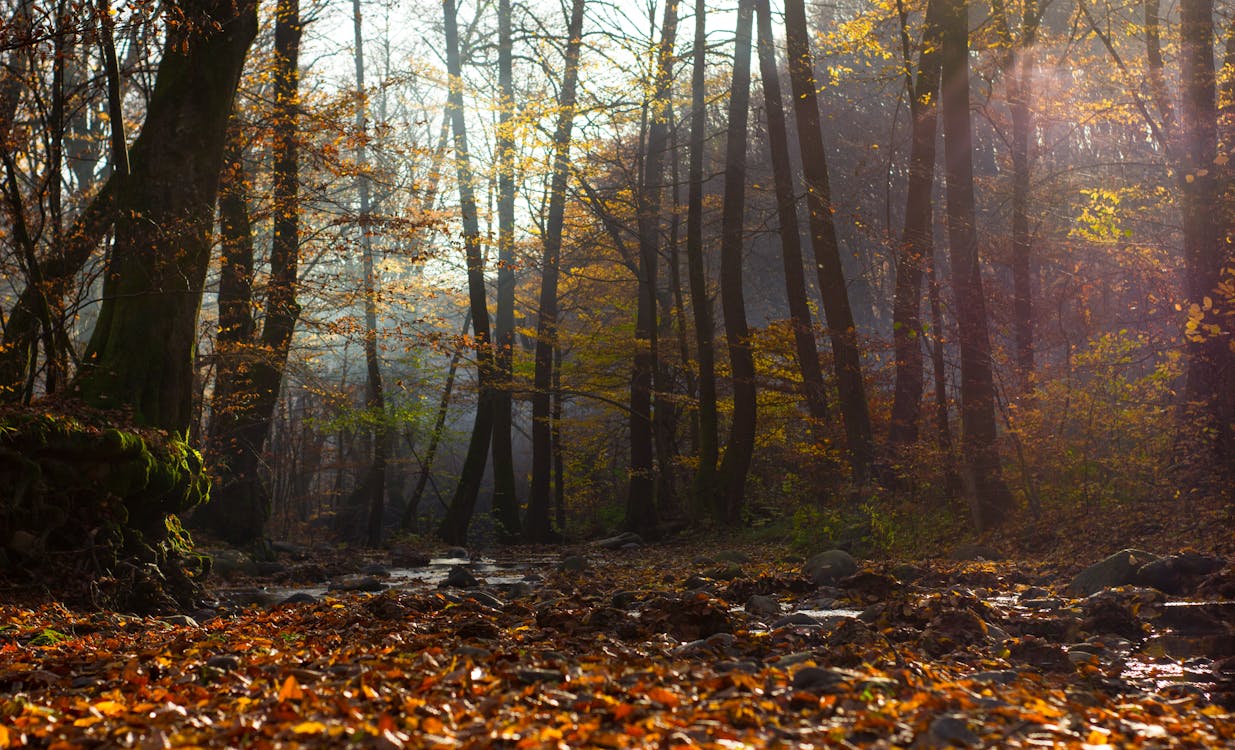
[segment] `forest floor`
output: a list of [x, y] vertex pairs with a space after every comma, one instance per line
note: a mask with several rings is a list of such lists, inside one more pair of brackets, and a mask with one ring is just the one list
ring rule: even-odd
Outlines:
[[[1088, 597], [1068, 587], [1077, 571], [1124, 546], [1138, 546], [1163, 555], [1190, 546], [1208, 560], [1231, 559], [1231, 527], [1222, 507], [1193, 508], [1158, 525], [1123, 513], [1040, 518], [1037, 532], [1007, 531], [977, 541], [1006, 549], [1015, 560], [948, 560], [945, 556], [859, 562], [856, 574], [820, 583], [785, 545], [707, 537], [617, 550], [594, 545], [506, 550], [484, 563], [458, 565], [481, 579], [473, 583], [452, 568], [450, 586], [400, 579], [398, 554], [311, 553], [272, 578], [219, 581], [213, 610], [153, 618], [77, 608], [11, 589], [0, 607], [0, 747], [95, 748], [357, 746], [370, 747], [1012, 747], [1197, 747], [1235, 744], [1235, 567], [1177, 582], [1172, 596], [1144, 586], [1110, 587]], [[371, 593], [312, 590], [296, 576], [307, 572], [382, 589]], [[299, 603], [240, 604], [263, 587], [301, 593]]]

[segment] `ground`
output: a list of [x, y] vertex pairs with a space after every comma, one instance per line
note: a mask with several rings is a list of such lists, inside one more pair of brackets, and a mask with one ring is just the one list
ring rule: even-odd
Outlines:
[[[1111, 549], [1091, 543], [1018, 561], [860, 560], [857, 574], [821, 584], [806, 577], [802, 558], [784, 546], [708, 537], [617, 550], [593, 546], [505, 550], [476, 586], [391, 588], [380, 592], [326, 594], [316, 601], [246, 608], [226, 604], [193, 620], [84, 611], [50, 604], [0, 605], [0, 746], [73, 747], [290, 746], [441, 747], [902, 747], [963, 746], [1186, 747], [1235, 744], [1230, 656], [1235, 655], [1229, 605], [1235, 573], [1229, 566], [1169, 597], [1146, 587], [1123, 586], [1085, 598], [1067, 588], [1073, 574]], [[1112, 544], [1172, 552], [1182, 545], [1165, 527], [1118, 534], [1120, 524], [1104, 524]], [[297, 565], [327, 569], [391, 563], [390, 554], [337, 554]], [[1227, 526], [1192, 538], [1211, 560], [1229, 544]], [[1024, 533], [979, 539], [1016, 548]]]

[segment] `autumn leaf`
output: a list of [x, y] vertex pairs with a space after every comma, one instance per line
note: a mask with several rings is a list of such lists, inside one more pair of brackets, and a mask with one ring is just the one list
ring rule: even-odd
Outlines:
[[278, 701], [301, 701], [304, 697], [304, 693], [294, 675], [289, 675], [284, 682], [278, 694]]

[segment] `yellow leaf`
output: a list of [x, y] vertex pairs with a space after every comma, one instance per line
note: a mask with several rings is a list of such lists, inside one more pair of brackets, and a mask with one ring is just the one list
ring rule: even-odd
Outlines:
[[314, 721], [304, 721], [292, 727], [292, 731], [297, 734], [319, 734], [327, 730], [326, 725], [320, 722]]
[[0, 724], [0, 748], [6, 748], [10, 746], [12, 742], [8, 728]]
[[1195, 176], [1192, 174], [1188, 174], [1184, 176], [1187, 183], [1191, 183], [1195, 181]]
[[124, 713], [125, 706], [115, 701], [105, 700], [94, 704], [92, 707], [101, 714], [105, 716], [112, 717]]

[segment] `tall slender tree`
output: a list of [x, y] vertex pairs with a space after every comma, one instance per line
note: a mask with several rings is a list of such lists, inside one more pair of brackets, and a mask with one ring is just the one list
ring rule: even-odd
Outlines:
[[698, 372], [698, 464], [693, 485], [693, 512], [696, 517], [701, 516], [714, 497], [719, 446], [715, 366], [713, 309], [708, 287], [704, 255], [703, 228], [703, 178], [706, 135], [706, 0], [695, 0], [694, 41], [691, 87], [690, 152], [688, 171], [688, 196], [686, 249]]
[[718, 516], [729, 525], [739, 523], [744, 502], [746, 481], [753, 452], [757, 414], [755, 369], [745, 312], [742, 264], [744, 236], [747, 137], [750, 81], [750, 53], [755, 0], [740, 0], [738, 7], [732, 83], [729, 106], [722, 216], [721, 264], [720, 275], [722, 312], [733, 380], [734, 408], [729, 437], [720, 469], [721, 489], [717, 500]]
[[805, 279], [793, 176], [790, 160], [786, 122], [783, 107], [773, 34], [769, 0], [756, 0], [759, 62], [767, 121], [767, 133], [775, 186], [787, 297], [797, 357], [803, 380], [803, 396], [806, 401], [816, 442], [823, 441], [823, 426], [829, 415], [825, 386], [817, 350]]
[[855, 476], [862, 482], [868, 477], [874, 460], [869, 408], [862, 376], [857, 334], [841, 263], [834, 221], [825, 149], [823, 144], [816, 84], [809, 45], [808, 30], [803, 0], [785, 0], [785, 21], [788, 63], [795, 105], [795, 112], [806, 187], [810, 229], [818, 275], [818, 282], [829, 332], [839, 392], [839, 408], [844, 420], [850, 457]]
[[443, 0], [443, 8], [449, 88], [447, 106], [452, 124], [468, 283], [469, 301], [477, 358], [479, 392], [472, 432], [460, 477], [446, 514], [439, 527], [438, 535], [449, 544], [465, 544], [488, 457], [495, 415], [494, 364], [479, 223], [467, 137], [457, 11], [454, 0]]
[[996, 443], [995, 394], [988, 323], [977, 240], [973, 175], [973, 143], [969, 109], [968, 32], [967, 0], [940, 0], [942, 93], [941, 108], [944, 132], [947, 220], [955, 306], [958, 325], [961, 362], [961, 404], [963, 452], [966, 460], [967, 481], [975, 524], [980, 530], [999, 524], [1010, 510], [1012, 498], [1002, 478], [1000, 459]]
[[939, 0], [932, 0], [928, 3], [920, 47], [916, 79], [910, 69], [910, 47], [903, 3], [899, 3], [906, 83], [912, 121], [912, 134], [903, 236], [896, 262], [896, 280], [893, 315], [893, 334], [896, 369], [889, 441], [894, 446], [907, 446], [918, 439], [924, 381], [921, 310], [923, 269], [933, 256], [933, 197], [940, 79], [939, 44]]
[[554, 156], [550, 184], [549, 207], [543, 243], [542, 270], [535, 351], [532, 431], [533, 453], [532, 480], [524, 531], [529, 541], [540, 542], [549, 541], [553, 536], [550, 520], [551, 490], [553, 466], [554, 422], [552, 407], [558, 328], [558, 284], [568, 182], [570, 171], [570, 152], [576, 105], [576, 93], [584, 14], [584, 0], [572, 0], [562, 86], [559, 93], [558, 116], [553, 142]]
[[655, 430], [653, 408], [653, 393], [657, 368], [657, 280], [663, 198], [665, 157], [669, 140], [669, 114], [675, 42], [678, 19], [678, 0], [666, 0], [660, 40], [656, 52], [651, 95], [647, 103], [648, 117], [646, 148], [637, 200], [639, 245], [638, 296], [635, 329], [635, 351], [631, 381], [630, 414], [630, 475], [625, 524], [630, 529], [644, 531], [652, 529], [657, 523], [655, 448]]
[[499, 42], [498, 46], [499, 100], [499, 120], [497, 132], [498, 198], [498, 277], [495, 322], [495, 355], [496, 379], [494, 429], [492, 441], [494, 484], [492, 508], [502, 540], [509, 542], [517, 538], [520, 530], [512, 441], [513, 421], [513, 364], [515, 284], [514, 232], [515, 222], [515, 167], [512, 14], [510, 0], [498, 0]]

